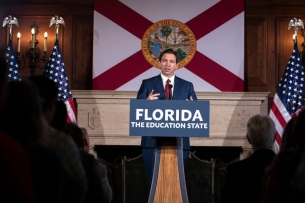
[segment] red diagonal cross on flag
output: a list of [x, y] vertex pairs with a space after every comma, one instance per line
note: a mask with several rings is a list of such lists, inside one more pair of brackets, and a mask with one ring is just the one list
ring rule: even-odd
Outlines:
[[[197, 50], [194, 57], [185, 67], [188, 70], [220, 91], [243, 91], [243, 76], [238, 75], [201, 52]], [[115, 90], [151, 68], [151, 66], [144, 57], [141, 50], [141, 44], [139, 44], [139, 50], [103, 71], [99, 74], [93, 75], [93, 89], [111, 90]], [[201, 39], [231, 19], [244, 12], [244, 0], [223, 0], [217, 2], [207, 9], [185, 23], [193, 32], [197, 40]], [[137, 38], [141, 40], [145, 31], [155, 22], [152, 22], [120, 1], [114, 0], [95, 0], [94, 10], [98, 13], [118, 26], [130, 33]], [[109, 39], [109, 45], [98, 48], [107, 52], [107, 46], [112, 46]], [[222, 33], [222, 38], [226, 38], [230, 41], [230, 37], [226, 33]], [[231, 48], [224, 45], [223, 49], [229, 53]], [[108, 29], [106, 23], [99, 25], [104, 27], [101, 31]], [[237, 67], [243, 69], [243, 55], [239, 57], [241, 61], [242, 67]], [[103, 66], [103, 64], [95, 64], [93, 69], [99, 69], [95, 66]], [[129, 47], [122, 47], [117, 52], [123, 51]], [[96, 53], [94, 53], [94, 60], [100, 56]], [[217, 37], [213, 43], [219, 43]], [[244, 43], [242, 39], [236, 43]], [[190, 81], [193, 79], [184, 78]], [[239, 25], [242, 29], [244, 25]], [[100, 37], [95, 34], [95, 38]], [[123, 39], [114, 39], [117, 40], [125, 40]]]

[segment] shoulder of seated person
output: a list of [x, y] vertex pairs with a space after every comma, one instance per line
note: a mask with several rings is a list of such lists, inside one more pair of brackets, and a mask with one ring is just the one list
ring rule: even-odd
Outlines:
[[101, 174], [106, 175], [107, 173], [107, 171], [106, 166], [102, 165], [104, 164], [98, 163], [98, 168]]
[[49, 140], [51, 140], [51, 142], [61, 142], [67, 145], [71, 146], [71, 145], [76, 147], [76, 146], [72, 138], [72, 137], [61, 131], [59, 131], [54, 128], [50, 126], [49, 130], [48, 131]]

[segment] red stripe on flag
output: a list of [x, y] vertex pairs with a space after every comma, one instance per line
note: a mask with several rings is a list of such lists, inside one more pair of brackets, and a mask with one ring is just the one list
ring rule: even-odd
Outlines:
[[221, 66], [210, 59], [204, 55], [197, 51], [196, 50], [195, 56], [185, 68], [186, 68], [195, 74], [221, 91], [244, 91], [244, 81], [240, 78]]
[[68, 114], [67, 115], [67, 122], [73, 122]]
[[143, 56], [142, 51], [138, 51], [138, 52], [127, 58], [98, 76], [93, 79], [93, 89], [108, 90], [114, 90], [118, 88], [131, 80], [146, 71], [150, 68], [152, 67], [146, 60]]
[[271, 110], [275, 116], [282, 127], [284, 130], [284, 128], [286, 125], [286, 121], [285, 119], [278, 108], [277, 107], [275, 103], [273, 101], [271, 108]]
[[279, 147], [281, 144], [281, 139], [282, 139], [277, 130], [276, 133], [276, 141]]
[[[201, 38], [207, 34], [220, 26], [232, 18], [244, 11], [244, 0], [222, 0], [204, 12], [200, 14], [186, 23], [187, 26], [191, 28], [197, 40]], [[226, 12], [222, 12], [220, 15], [220, 11], [224, 11]]]
[[[244, 81], [229, 71], [200, 53], [198, 51], [197, 53], [191, 62], [185, 67], [217, 88], [222, 91], [244, 91]], [[197, 39], [202, 37], [235, 16], [244, 11], [244, 4], [243, 0], [229, 1], [231, 0], [223, 0], [212, 7], [186, 23], [192, 30], [194, 32]], [[117, 0], [110, 1], [104, 0], [95, 1], [95, 10], [103, 15], [137, 37], [141, 39], [146, 30], [153, 23], [148, 20]], [[130, 80], [142, 73], [141, 70], [145, 71], [149, 69], [139, 65], [139, 61], [146, 62], [142, 64], [148, 64], [140, 52], [126, 59], [110, 69], [93, 79], [93, 89], [115, 90]], [[115, 78], [120, 71], [125, 77], [121, 80], [112, 81], [111, 78]], [[126, 71], [126, 64], [130, 67], [137, 67], [135, 71]], [[226, 10], [225, 14], [219, 15], [219, 10]], [[208, 18], [208, 23], [206, 23], [202, 26], [198, 26], [207, 20]], [[208, 70], [208, 67], [213, 67], [213, 70]], [[124, 71], [120, 70], [122, 67]], [[204, 67], [200, 67], [204, 64]]]
[[117, 0], [95, 0], [94, 7], [95, 10], [106, 17], [120, 26], [140, 39], [142, 39], [143, 36], [146, 31], [153, 23], [141, 15], [136, 12]]
[[69, 105], [69, 107], [66, 103], [67, 109], [67, 121], [70, 122], [76, 122], [76, 112], [74, 104], [73, 98], [69, 98], [67, 101]]

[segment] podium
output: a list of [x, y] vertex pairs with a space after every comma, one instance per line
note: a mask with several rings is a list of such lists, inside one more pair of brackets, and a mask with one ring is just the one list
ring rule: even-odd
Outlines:
[[[78, 124], [87, 128], [90, 139], [90, 153], [97, 156], [95, 149], [98, 146], [110, 148], [122, 147], [139, 148], [141, 141], [141, 136], [129, 136], [129, 131], [130, 99], [135, 99], [137, 96], [137, 91], [119, 91], [97, 90], [71, 90], [74, 98], [77, 112], [77, 118]], [[191, 147], [239, 147], [242, 149], [240, 153], [240, 160], [248, 157], [252, 152], [252, 147], [248, 142], [246, 136], [246, 124], [251, 116], [258, 114], [268, 115], [268, 100], [269, 92], [195, 92], [199, 101], [206, 100], [210, 100], [210, 130], [209, 137], [190, 137], [190, 143]], [[189, 198], [190, 192], [188, 191]]]
[[153, 176], [148, 203], [159, 203], [163, 202], [174, 203], [183, 203], [188, 202], [187, 192], [186, 187], [184, 174], [184, 170], [182, 142], [182, 138], [178, 137], [179, 138], [162, 138], [161, 145], [157, 147], [155, 157], [155, 163], [154, 167]]
[[184, 172], [183, 145], [183, 137], [209, 137], [209, 125], [210, 105], [209, 101], [190, 101], [168, 100], [146, 101], [148, 100], [130, 100], [130, 129], [129, 134], [132, 136], [140, 136], [158, 137], [159, 142], [156, 145], [156, 149], [154, 157], [154, 167], [148, 203], [187, 203], [188, 201]]

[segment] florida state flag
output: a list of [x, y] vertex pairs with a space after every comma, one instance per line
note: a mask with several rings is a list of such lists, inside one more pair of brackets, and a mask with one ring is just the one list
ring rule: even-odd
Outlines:
[[150, 1], [146, 0], [139, 1], [129, 0], [95, 0], [94, 9], [94, 37], [93, 70], [93, 90], [139, 90], [142, 80], [159, 74], [158, 63], [158, 57], [163, 50], [171, 48], [178, 52], [180, 62], [179, 69], [174, 73], [178, 76], [192, 82], [196, 91], [244, 91], [244, 0], [209, 0], [201, 1], [195, 0], [181, 1], [169, 0], [165, 1], [161, 0]]

